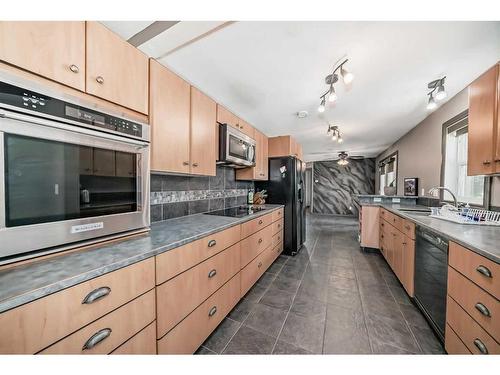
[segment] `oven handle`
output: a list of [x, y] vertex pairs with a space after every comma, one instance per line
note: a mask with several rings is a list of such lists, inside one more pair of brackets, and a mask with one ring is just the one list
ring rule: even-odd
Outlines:
[[149, 142], [146, 142], [104, 132], [67, 124], [54, 120], [50, 120], [37, 117], [4, 110], [5, 109], [0, 109], [0, 118], [4, 118], [16, 121], [25, 122], [67, 131], [75, 132], [87, 135], [116, 141], [133, 145], [141, 149], [149, 146]]

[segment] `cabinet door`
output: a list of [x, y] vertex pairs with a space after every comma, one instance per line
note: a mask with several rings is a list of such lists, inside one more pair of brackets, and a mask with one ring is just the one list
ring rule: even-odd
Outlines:
[[262, 133], [260, 134], [261, 138], [261, 148], [262, 152], [261, 157], [261, 179], [264, 180], [268, 180], [268, 137]]
[[477, 79], [469, 86], [468, 143], [468, 175], [481, 175], [493, 173], [495, 169], [494, 150], [494, 140], [497, 110], [496, 106], [497, 96], [496, 92], [498, 83], [498, 65], [494, 66]]
[[4, 61], [56, 81], [83, 91], [85, 90], [85, 22], [59, 22], [53, 21], [47, 22], [35, 21], [37, 22], [4, 21], [0, 23], [0, 60]]
[[142, 113], [148, 114], [148, 57], [139, 50], [115, 34], [98, 22], [87, 22], [86, 33], [87, 40], [86, 69], [86, 92]]
[[403, 235], [402, 252], [403, 257], [402, 270], [402, 279], [401, 281], [406, 291], [410, 297], [414, 297], [414, 273], [415, 251], [415, 241], [408, 237]]
[[236, 128], [239, 120], [234, 114], [221, 105], [217, 104], [217, 122], [218, 122], [222, 124], [227, 124]]
[[151, 169], [155, 171], [185, 173], [190, 173], [190, 85], [182, 79], [154, 60], [150, 60], [150, 67], [151, 72], [150, 81], [150, 115], [151, 137]]
[[496, 132], [495, 158], [495, 172], [500, 174], [500, 62], [497, 65], [497, 95], [496, 99], [497, 103], [497, 109], [495, 126]]
[[99, 149], [95, 148], [93, 151], [93, 174], [100, 176], [115, 176], [115, 152], [111, 150]]
[[210, 98], [194, 87], [191, 87], [191, 174], [206, 175], [216, 176], [216, 134], [214, 125], [216, 121], [216, 103]]
[[116, 171], [116, 176], [121, 177], [135, 177], [135, 169], [136, 165], [135, 160], [135, 155], [130, 153], [117, 152], [115, 153]]
[[242, 119], [238, 118], [238, 121], [236, 125], [237, 129], [239, 130], [248, 136], [252, 138], [256, 137], [255, 136], [255, 128], [247, 122]]

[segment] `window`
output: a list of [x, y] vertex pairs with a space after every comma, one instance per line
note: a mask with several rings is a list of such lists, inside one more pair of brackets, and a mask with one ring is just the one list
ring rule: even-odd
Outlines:
[[385, 195], [385, 187], [392, 187], [397, 191], [397, 153], [390, 156], [379, 162], [379, 195]]
[[[459, 202], [467, 203], [479, 206], [484, 206], [484, 199], [485, 177], [481, 176], [467, 176], [467, 154], [468, 132], [468, 127], [467, 116], [465, 118], [451, 125], [445, 126], [443, 131], [444, 139], [444, 181], [444, 186], [454, 192]], [[448, 192], [444, 192], [443, 200], [448, 201], [453, 201], [452, 197]]]

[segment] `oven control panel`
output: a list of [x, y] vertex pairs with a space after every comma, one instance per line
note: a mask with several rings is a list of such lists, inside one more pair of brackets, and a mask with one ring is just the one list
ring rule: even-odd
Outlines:
[[105, 130], [109, 130], [138, 138], [143, 138], [143, 127], [142, 125], [123, 118], [117, 117], [88, 108], [83, 107], [54, 98], [16, 86], [4, 82], [0, 82], [0, 105], [5, 104], [26, 110], [33, 111], [40, 114], [44, 114], [64, 120], [65, 119], [75, 122], [94, 126]]

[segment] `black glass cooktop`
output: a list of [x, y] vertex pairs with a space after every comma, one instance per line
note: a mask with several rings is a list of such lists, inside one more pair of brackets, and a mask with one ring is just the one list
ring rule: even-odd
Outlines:
[[215, 211], [213, 211], [206, 214], [218, 216], [239, 217], [244, 217], [266, 209], [263, 207], [254, 206], [246, 205], [241, 206], [233, 207]]

